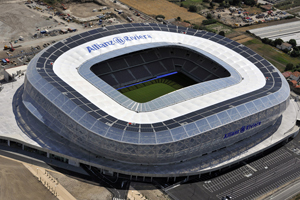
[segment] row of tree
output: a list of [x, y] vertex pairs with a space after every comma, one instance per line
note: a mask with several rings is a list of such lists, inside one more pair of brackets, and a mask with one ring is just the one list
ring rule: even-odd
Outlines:
[[[262, 41], [263, 43], [271, 45], [275, 47], [278, 45], [283, 45], [281, 44], [285, 42], [281, 39], [279, 38], [278, 38], [274, 40], [267, 38], [263, 38]], [[296, 47], [297, 44], [295, 39], [290, 39], [288, 43], [292, 45], [294, 47]]]
[[[253, 6], [257, 3], [256, 2], [255, 0], [224, 0], [226, 1], [222, 0], [214, 0], [214, 2], [219, 3], [223, 5], [232, 5], [237, 6], [242, 4], [243, 1], [244, 3], [244, 4], [248, 5]], [[205, 2], [205, 1], [207, 2], [211, 0], [202, 0]]]

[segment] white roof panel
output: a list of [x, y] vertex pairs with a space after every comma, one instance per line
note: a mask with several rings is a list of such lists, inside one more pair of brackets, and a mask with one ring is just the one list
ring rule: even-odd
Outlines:
[[[53, 69], [57, 76], [63, 80], [78, 92], [94, 104], [110, 115], [118, 119], [135, 123], [154, 123], [164, 121], [216, 104], [259, 89], [264, 86], [266, 81], [264, 76], [260, 70], [252, 63], [234, 51], [224, 46], [209, 40], [203, 38], [182, 34], [158, 31], [142, 31], [138, 32], [133, 32], [104, 37], [81, 45], [70, 50], [61, 55], [53, 64]], [[235, 85], [191, 99], [173, 105], [149, 112], [136, 112], [126, 108], [115, 101], [97, 88], [81, 76], [78, 72], [77, 68], [87, 61], [105, 54], [114, 51], [116, 55], [125, 54], [130, 52], [136, 50], [136, 47], [145, 49], [150, 47], [161, 46], [161, 44], [180, 45], [191, 48], [197, 51], [206, 52], [207, 54], [216, 55], [224, 62], [233, 68], [244, 79]], [[101, 44], [119, 37], [123, 38], [128, 35], [132, 36], [137, 35], [149, 35], [151, 39], [127, 41], [123, 44], [108, 45], [108, 47], [89, 52], [86, 48], [96, 43]]]

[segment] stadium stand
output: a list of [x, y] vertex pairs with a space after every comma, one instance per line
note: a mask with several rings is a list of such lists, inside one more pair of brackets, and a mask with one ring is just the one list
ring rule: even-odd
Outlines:
[[228, 71], [218, 64], [208, 58], [199, 55], [195, 52], [186, 48], [175, 47], [171, 46], [172, 47], [164, 47], [144, 50], [144, 51], [138, 53], [134, 52], [129, 54], [110, 59], [103, 63], [98, 63], [92, 66], [91, 69], [99, 78], [108, 73], [112, 73], [117, 80], [117, 82], [113, 80], [112, 81], [108, 80], [109, 76], [105, 76], [104, 80], [115, 88], [118, 87], [127, 85], [137, 81], [142, 81], [164, 74], [176, 71], [178, 72], [182, 71], [186, 75], [199, 82], [220, 78], [227, 77], [230, 75]]

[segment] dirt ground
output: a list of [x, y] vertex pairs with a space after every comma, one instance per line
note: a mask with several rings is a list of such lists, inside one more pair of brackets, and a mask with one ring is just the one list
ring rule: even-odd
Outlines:
[[240, 43], [243, 43], [253, 39], [254, 38], [250, 36], [244, 32], [237, 31], [233, 32], [225, 36]]
[[198, 14], [186, 11], [188, 10], [186, 9], [178, 6], [166, 0], [122, 0], [120, 1], [140, 11], [152, 16], [161, 15], [159, 14], [164, 15], [166, 20], [176, 18], [179, 16], [182, 20], [186, 20], [191, 22], [192, 23], [199, 23], [206, 19], [206, 18]]
[[151, 184], [136, 182], [131, 182], [130, 186], [130, 190], [128, 192], [128, 197], [132, 200], [170, 200], [170, 198], [166, 195], [164, 194], [154, 186]]
[[0, 156], [0, 199], [7, 200], [30, 200], [37, 199], [50, 200], [54, 200], [57, 198], [49, 192], [38, 180], [38, 179], [33, 176], [21, 163], [4, 158]]
[[0, 37], [0, 43], [7, 42], [13, 40], [19, 39], [20, 36], [23, 36], [25, 38], [31, 37], [35, 31], [36, 27], [50, 26], [54, 24], [54, 21], [48, 20], [42, 17], [38, 14], [30, 10], [25, 8], [24, 3], [11, 3], [3, 2], [3, 0], [0, 0]]
[[111, 194], [108, 190], [103, 187], [100, 186], [87, 183], [74, 179], [62, 174], [50, 172], [51, 176], [58, 179], [59, 183], [71, 194], [78, 200], [100, 200], [98, 199], [105, 200], [110, 200], [111, 198]]
[[101, 13], [99, 12], [93, 12], [93, 9], [99, 9], [104, 6], [101, 6], [95, 3], [90, 2], [86, 3], [76, 3], [72, 2], [74, 3], [68, 4], [68, 10], [70, 10], [71, 14], [76, 16], [79, 17], [84, 17], [82, 18], [98, 15]]
[[[135, 11], [133, 10], [129, 10], [128, 6], [118, 2], [117, 3], [113, 3], [113, 1], [109, 0], [98, 0], [99, 4], [90, 2], [83, 3], [75, 2], [69, 3], [64, 5], [67, 5], [68, 9], [64, 12], [77, 17], [82, 18], [87, 18], [96, 16], [110, 12], [116, 14], [116, 19], [121, 23], [129, 23], [126, 19], [127, 17], [131, 17], [134, 21], [136, 23], [154, 22], [156, 21], [142, 14], [140, 16], [136, 16]], [[100, 11], [93, 12], [93, 8], [98, 10], [103, 7], [107, 7], [108, 9]], [[117, 14], [119, 13], [114, 10], [116, 9], [121, 10], [124, 12], [121, 14]]]

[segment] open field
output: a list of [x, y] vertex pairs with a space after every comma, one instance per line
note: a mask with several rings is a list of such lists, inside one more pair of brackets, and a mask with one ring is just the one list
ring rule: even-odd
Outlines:
[[[71, 13], [69, 13], [78, 17], [84, 17], [82, 18], [89, 17], [90, 17], [101, 14], [99, 13], [101, 12], [93, 12], [93, 9], [99, 9], [104, 6], [101, 6], [97, 4], [92, 2], [87, 2], [89, 3], [73, 3], [69, 4], [68, 9]], [[107, 12], [107, 10], [103, 11], [106, 12]]]
[[300, 6], [291, 8], [288, 10], [287, 11], [292, 14], [296, 14], [300, 15]]
[[206, 19], [206, 18], [196, 13], [188, 12], [186, 8], [180, 7], [166, 0], [120, 0], [124, 3], [136, 9], [149, 15], [155, 16], [160, 14], [164, 15], [166, 20], [176, 18], [179, 16], [182, 20], [186, 20], [191, 22], [192, 23], [200, 23], [204, 20]]
[[143, 103], [146, 102], [150, 101], [156, 98], [171, 92], [176, 90], [176, 89], [166, 84], [162, 83], [157, 83], [150, 85], [134, 90], [124, 93], [123, 94], [133, 100], [137, 102]]
[[37, 178], [33, 176], [31, 172], [21, 163], [7, 159], [3, 157], [0, 157], [0, 199], [7, 200], [28, 200], [37, 199], [50, 200], [54, 200], [57, 198], [51, 194], [49, 190], [40, 183]]
[[234, 30], [228, 26], [222, 24], [218, 22], [213, 24], [207, 25], [205, 26], [208, 30], [213, 32], [218, 33], [221, 31], [224, 31], [226, 35], [227, 34], [228, 34], [232, 32]]
[[258, 39], [253, 39], [244, 43], [243, 44], [251, 49], [266, 59], [270, 62], [282, 72], [285, 68], [287, 63], [292, 63], [295, 65], [300, 63], [300, 59], [299, 57], [295, 58], [289, 56], [278, 49], [276, 49], [276, 48], [266, 44], [264, 44]]
[[286, 1], [279, 3], [275, 5], [276, 7], [277, 8], [282, 10], [286, 10], [287, 9], [296, 7], [300, 6], [300, 1], [291, 0], [287, 0], [289, 1]]

